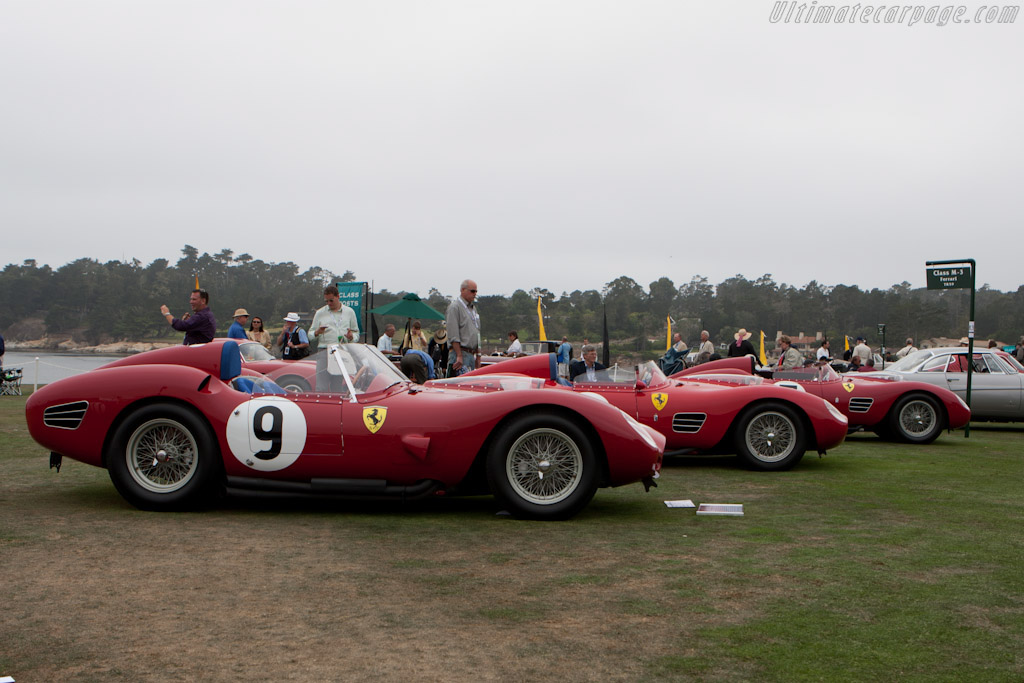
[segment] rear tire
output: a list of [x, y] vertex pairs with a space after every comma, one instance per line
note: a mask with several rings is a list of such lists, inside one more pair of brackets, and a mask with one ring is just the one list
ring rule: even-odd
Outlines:
[[943, 414], [937, 400], [926, 394], [909, 394], [900, 398], [893, 406], [889, 415], [889, 432], [898, 440], [906, 443], [919, 444], [927, 444], [933, 442], [941, 432], [943, 427]]
[[790, 469], [802, 459], [806, 448], [806, 437], [804, 423], [793, 409], [782, 403], [769, 402], [756, 405], [745, 412], [739, 420], [735, 434], [735, 442], [736, 452], [750, 468], [763, 471], [780, 471]]
[[138, 409], [119, 426], [113, 438], [106, 458], [109, 476], [120, 494], [133, 505], [141, 509], [159, 511], [193, 509], [209, 502], [221, 482], [222, 462], [216, 439], [206, 422], [189, 409], [175, 404], [157, 403]]
[[284, 375], [274, 380], [277, 384], [290, 393], [308, 393], [311, 389], [309, 383], [300, 377], [295, 375]]
[[486, 468], [490, 490], [502, 505], [517, 517], [542, 520], [567, 519], [581, 511], [596, 494], [598, 479], [598, 463], [592, 445], [583, 431], [569, 420], [558, 415], [525, 415], [514, 419], [503, 427], [493, 443], [487, 456]]

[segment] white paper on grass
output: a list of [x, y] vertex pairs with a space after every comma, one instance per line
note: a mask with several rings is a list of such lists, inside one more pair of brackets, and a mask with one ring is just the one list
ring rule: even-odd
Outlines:
[[692, 508], [696, 507], [692, 500], [686, 499], [688, 500], [668, 500], [664, 501], [666, 506], [670, 508]]
[[697, 515], [734, 515], [743, 516], [743, 504], [709, 504], [701, 503], [696, 512]]

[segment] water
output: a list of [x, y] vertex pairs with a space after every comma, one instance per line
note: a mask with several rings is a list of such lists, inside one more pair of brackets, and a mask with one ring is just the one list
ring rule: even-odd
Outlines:
[[[122, 356], [109, 356], [74, 354], [63, 354], [48, 352], [16, 351], [7, 351], [3, 358], [4, 368], [23, 367], [22, 385], [45, 384], [92, 370], [121, 357]], [[36, 358], [38, 358], [38, 378], [36, 374]]]

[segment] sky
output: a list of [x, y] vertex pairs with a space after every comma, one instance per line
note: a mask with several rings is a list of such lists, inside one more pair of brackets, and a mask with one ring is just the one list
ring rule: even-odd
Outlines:
[[[884, 288], [905, 281], [923, 288], [927, 261], [976, 258], [978, 284], [1009, 292], [1024, 283], [1019, 264], [1024, 143], [1024, 14], [1011, 23], [986, 23], [987, 2], [944, 5], [962, 13], [914, 19], [915, 5], [892, 5], [884, 16], [858, 4], [767, 1], [599, 0], [183, 1], [9, 1], [0, 3], [0, 265], [31, 259], [57, 267], [78, 258], [176, 262], [185, 243], [212, 254], [228, 249], [266, 261], [350, 271], [380, 290], [455, 293], [462, 278], [476, 279], [482, 296], [543, 287], [555, 293], [597, 289], [623, 275], [645, 286], [664, 276], [681, 286], [698, 275], [715, 284], [736, 275], [799, 286], [812, 282]], [[797, 21], [802, 13], [836, 7], [831, 21]]]

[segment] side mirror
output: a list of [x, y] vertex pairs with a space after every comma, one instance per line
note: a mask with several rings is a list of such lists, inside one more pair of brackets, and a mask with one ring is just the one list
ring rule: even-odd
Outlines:
[[641, 391], [647, 388], [648, 385], [642, 380], [638, 379], [635, 384], [635, 390], [637, 391]]

